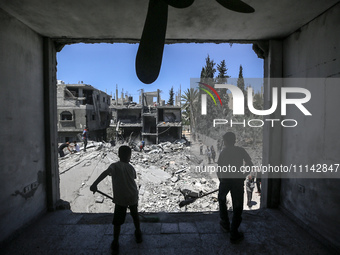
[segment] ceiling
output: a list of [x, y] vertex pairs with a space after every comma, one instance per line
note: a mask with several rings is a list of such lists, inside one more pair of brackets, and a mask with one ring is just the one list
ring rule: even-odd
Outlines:
[[[195, 0], [190, 7], [183, 9], [177, 9], [169, 6], [166, 38], [167, 42], [186, 41], [190, 42], [209, 41], [246, 41], [279, 38], [285, 37], [309, 22], [335, 4], [340, 2], [336, 0], [243, 0], [254, 8], [256, 13], [248, 14], [236, 13], [224, 8], [214, 0]], [[143, 29], [148, 7], [148, 0], [28, 0], [0, 0], [0, 8], [16, 18], [40, 34], [47, 37], [71, 40], [77, 39], [83, 41], [92, 40], [118, 42], [118, 41], [135, 42], [140, 39]]]

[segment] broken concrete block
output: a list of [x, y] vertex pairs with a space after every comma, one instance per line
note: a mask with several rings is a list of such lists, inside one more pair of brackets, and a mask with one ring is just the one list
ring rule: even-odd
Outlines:
[[95, 201], [97, 203], [103, 203], [104, 199], [102, 196], [98, 196]]
[[179, 178], [177, 177], [179, 176], [173, 176], [171, 179], [171, 180], [173, 183], [177, 182]]
[[174, 173], [177, 174], [183, 172], [184, 172], [185, 169], [181, 169], [179, 170], [178, 170]]
[[149, 153], [148, 151], [149, 154], [160, 153], [161, 151], [157, 149], [155, 149], [151, 150]]
[[211, 205], [207, 202], [203, 202], [202, 204], [202, 208], [210, 207], [208, 206]]
[[163, 148], [163, 152], [166, 153], [170, 153], [173, 151], [169, 148]]
[[201, 184], [206, 184], [207, 180], [204, 178], [203, 177], [200, 181]]

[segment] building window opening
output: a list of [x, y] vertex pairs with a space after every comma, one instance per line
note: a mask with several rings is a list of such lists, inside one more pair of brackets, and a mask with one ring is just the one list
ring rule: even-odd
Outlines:
[[83, 100], [83, 105], [90, 104], [88, 105], [93, 105], [93, 95], [92, 97], [93, 92], [92, 90], [88, 90], [84, 89], [83, 91], [83, 95], [85, 98], [85, 100]]
[[156, 133], [156, 118], [153, 116], [145, 116], [144, 119], [144, 132], [147, 133]]
[[70, 93], [74, 96], [72, 97], [77, 97], [75, 98], [79, 97], [78, 89], [74, 88], [72, 88], [68, 87], [69, 88], [67, 88], [69, 92], [70, 90]]
[[71, 121], [72, 119], [72, 113], [68, 112], [69, 111], [65, 111], [61, 113], [60, 116], [60, 120], [65, 121]]

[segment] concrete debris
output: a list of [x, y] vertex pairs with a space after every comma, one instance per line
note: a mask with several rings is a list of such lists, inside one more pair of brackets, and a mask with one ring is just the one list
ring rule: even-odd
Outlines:
[[197, 165], [200, 165], [203, 161], [203, 157], [201, 158], [196, 157], [198, 156], [192, 155], [186, 155], [187, 158], [191, 161]]
[[95, 201], [97, 203], [103, 203], [104, 202], [104, 198], [102, 196], [98, 196]]
[[[144, 212], [179, 212], [186, 211], [190, 212], [205, 211], [214, 211], [218, 210], [217, 193], [198, 199], [193, 203], [187, 206], [180, 208], [178, 203], [184, 200], [184, 195], [179, 191], [186, 189], [199, 194], [208, 192], [217, 189], [219, 182], [215, 173], [200, 172], [196, 172], [197, 166], [207, 165], [205, 157], [199, 155], [199, 144], [192, 144], [189, 148], [183, 141], [173, 142], [164, 142], [157, 145], [146, 145], [143, 152], [133, 150], [130, 162], [135, 168], [137, 175], [136, 183], [139, 188], [139, 211]], [[118, 155], [118, 149], [120, 145], [111, 146], [111, 143], [100, 142], [102, 143], [93, 143], [93, 147], [84, 152], [69, 154], [67, 160], [59, 160], [60, 181], [61, 185], [60, 191], [62, 199], [70, 202], [72, 211], [77, 212], [87, 212], [91, 213], [102, 212], [111, 212], [115, 209], [112, 201], [101, 196], [95, 196], [88, 188], [93, 182], [110, 164], [119, 160]], [[110, 178], [106, 178], [98, 185], [98, 189], [112, 196], [112, 184]], [[255, 149], [252, 153], [252, 158], [259, 158]], [[231, 207], [231, 201], [228, 201], [228, 207]]]
[[178, 181], [179, 177], [177, 176], [173, 176], [171, 179], [172, 182], [175, 183]]
[[177, 174], [181, 173], [185, 171], [185, 169], [181, 169], [179, 170], [178, 170], [174, 173]]
[[203, 209], [204, 208], [209, 207], [210, 203], [206, 202], [205, 202], [203, 203], [202, 204]]

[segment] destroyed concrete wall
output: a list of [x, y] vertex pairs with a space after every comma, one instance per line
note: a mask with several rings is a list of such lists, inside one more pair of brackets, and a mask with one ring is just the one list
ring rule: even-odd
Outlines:
[[[147, 144], [156, 144], [160, 142], [170, 141], [172, 142], [181, 138], [182, 133], [181, 122], [181, 108], [172, 106], [150, 106], [135, 105], [131, 106], [111, 106], [112, 114], [111, 127], [118, 128], [119, 139], [124, 139], [125, 141], [133, 137], [138, 140], [144, 139]], [[158, 96], [159, 92], [147, 92], [145, 93], [141, 93], [147, 101], [147, 97], [153, 98], [154, 94]]]
[[137, 107], [139, 108], [135, 108], [117, 109], [116, 112], [116, 116], [117, 120], [115, 121], [119, 121], [122, 123], [128, 123], [126, 124], [135, 123], [141, 123], [142, 121], [141, 115], [142, 111], [141, 107]]
[[182, 128], [181, 109], [180, 107], [170, 106], [161, 106], [157, 108], [158, 112], [157, 116], [157, 120], [158, 142], [162, 142], [169, 141], [173, 142], [178, 139], [182, 138]]
[[181, 132], [181, 128], [177, 127], [173, 127], [169, 126], [171, 127], [158, 127], [158, 143], [163, 142], [169, 141], [172, 142], [176, 141], [176, 140], [181, 138], [182, 134]]
[[154, 106], [155, 104], [159, 105], [160, 101], [160, 91], [158, 90], [154, 92], [145, 92], [145, 94], [142, 90], [142, 96], [143, 100], [141, 104], [145, 106]]
[[44, 102], [43, 57], [43, 38], [25, 25], [0, 9], [0, 78], [1, 82], [0, 105], [0, 120], [1, 124], [0, 141], [0, 166], [1, 170], [0, 215], [0, 241], [4, 241], [17, 230], [24, 226], [44, 212], [47, 207], [46, 203], [45, 166]]
[[109, 125], [111, 116], [109, 107], [111, 103], [110, 100], [110, 96], [103, 92], [87, 84], [68, 84], [60, 83], [57, 87], [58, 120], [58, 142], [63, 142], [67, 141], [80, 140], [79, 137], [86, 125], [89, 129], [89, 139], [96, 140], [101, 140], [106, 139], [105, 130]]
[[[340, 35], [339, 31], [340, 17], [340, 3], [297, 31], [283, 41], [283, 77], [306, 77], [310, 78], [327, 77], [322, 86], [311, 84], [299, 84], [299, 87], [304, 87], [311, 91], [312, 100], [307, 105], [313, 116], [304, 116], [297, 110], [288, 112], [287, 118], [294, 118], [301, 124], [294, 128], [283, 130], [282, 160], [283, 165], [288, 164], [314, 164], [321, 163], [332, 164], [340, 162], [340, 146], [339, 131], [340, 121], [339, 116], [340, 102], [339, 98], [340, 92], [339, 82], [333, 83], [331, 78], [340, 78]], [[326, 179], [319, 178], [315, 179], [281, 179], [281, 206], [305, 224], [312, 231], [320, 234], [334, 245], [340, 247], [339, 231], [340, 193], [340, 180], [333, 178]], [[283, 85], [287, 87], [296, 86], [287, 80]]]
[[181, 110], [182, 109], [173, 107], [163, 108], [159, 107], [158, 110], [158, 122], [181, 122]]

